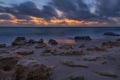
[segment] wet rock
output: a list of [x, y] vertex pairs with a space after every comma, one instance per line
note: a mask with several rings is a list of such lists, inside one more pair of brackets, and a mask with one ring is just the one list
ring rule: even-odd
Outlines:
[[52, 39], [50, 39], [48, 43], [52, 45], [57, 45], [58, 43], [56, 40]]
[[82, 44], [78, 47], [81, 48], [85, 48], [85, 46], [86, 45]]
[[62, 61], [61, 64], [62, 64], [69, 67], [79, 67], [84, 68], [88, 68], [88, 65], [82, 64], [77, 64], [72, 61]]
[[28, 55], [34, 54], [34, 51], [32, 50], [24, 50], [16, 52], [16, 53], [20, 55], [25, 55], [23, 56]]
[[24, 37], [17, 37], [13, 43], [12, 42], [12, 46], [21, 46], [26, 44], [27, 42], [26, 38]]
[[107, 51], [107, 48], [103, 47], [91, 47], [86, 49], [88, 51]]
[[58, 54], [56, 55], [67, 56], [75, 56], [84, 55], [84, 52], [82, 51], [68, 51], [66, 52], [61, 52]]
[[16, 72], [16, 76], [15, 80], [48, 80], [50, 78], [51, 72], [51, 68], [46, 65], [40, 63], [34, 60], [23, 60], [17, 64]]
[[115, 41], [117, 42], [115, 42], [109, 41], [108, 42], [104, 42], [103, 41], [102, 46], [113, 47], [120, 47], [120, 42]]
[[3, 57], [5, 58], [1, 58], [0, 61], [0, 70], [6, 71], [10, 71], [15, 68], [16, 63], [17, 65], [18, 59], [19, 58], [13, 57]]
[[45, 49], [42, 53], [41, 55], [43, 56], [47, 56], [52, 54], [53, 56], [56, 51], [55, 49]]
[[104, 33], [104, 35], [111, 36], [120, 36], [120, 34], [115, 33], [111, 32], [108, 32]]
[[47, 47], [47, 44], [43, 43], [40, 43], [36, 45], [35, 48], [37, 49]]
[[73, 80], [85, 80], [84, 76], [72, 76], [68, 79]]
[[0, 44], [0, 48], [5, 48], [6, 46], [6, 44]]
[[76, 40], [93, 40], [88, 36], [77, 36], [73, 38]]
[[73, 49], [72, 45], [65, 45], [58, 47], [61, 49], [70, 50], [68, 49]]
[[28, 44], [32, 44], [36, 43], [36, 41], [32, 39], [31, 38], [28, 42]]
[[99, 57], [87, 57], [83, 59], [86, 61], [96, 61], [101, 58]]
[[38, 42], [38, 43], [43, 44], [44, 42], [43, 38], [42, 40], [41, 38]]
[[119, 76], [114, 73], [106, 72], [101, 72], [97, 71], [96, 74], [103, 76], [109, 77], [116, 78]]

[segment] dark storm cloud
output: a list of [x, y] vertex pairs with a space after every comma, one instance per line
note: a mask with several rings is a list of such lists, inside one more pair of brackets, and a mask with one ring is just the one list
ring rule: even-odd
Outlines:
[[53, 7], [49, 5], [43, 6], [43, 9], [42, 10], [38, 9], [36, 5], [32, 2], [28, 1], [30, 2], [26, 2], [14, 7], [20, 12], [18, 13], [31, 16], [35, 16], [36, 17], [48, 19], [52, 17], [57, 16], [57, 14]]
[[118, 17], [119, 16], [120, 18], [120, 0], [97, 0], [97, 12], [100, 16], [113, 17]]
[[91, 14], [89, 9], [87, 5], [81, 0], [53, 0], [53, 4], [54, 4], [56, 8], [63, 12], [63, 13], [67, 18], [74, 19], [89, 19], [95, 15]]

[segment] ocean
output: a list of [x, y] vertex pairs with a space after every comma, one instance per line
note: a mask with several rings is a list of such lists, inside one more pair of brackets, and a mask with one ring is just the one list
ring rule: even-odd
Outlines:
[[15, 38], [19, 36], [22, 36], [28, 38], [26, 39], [31, 39], [38, 40], [42, 38], [45, 40], [53, 39], [62, 40], [60, 41], [65, 40], [71, 40], [74, 38], [72, 37], [79, 36], [89, 36], [95, 39], [103, 38], [107, 38], [109, 36], [104, 36], [104, 34], [103, 36], [104, 32], [111, 32], [120, 33], [120, 28], [118, 27], [86, 27], [88, 28], [84, 27], [86, 28], [82, 27], [83, 28], [79, 27], [81, 28], [75, 27], [63, 27], [65, 28], [61, 27], [0, 27], [0, 43], [5, 43], [9, 44], [14, 41]]

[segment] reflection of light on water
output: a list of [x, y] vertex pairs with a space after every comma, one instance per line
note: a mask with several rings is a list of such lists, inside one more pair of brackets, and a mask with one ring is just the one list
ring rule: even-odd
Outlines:
[[71, 44], [75, 44], [75, 41], [71, 39], [58, 39], [57, 41], [60, 43]]

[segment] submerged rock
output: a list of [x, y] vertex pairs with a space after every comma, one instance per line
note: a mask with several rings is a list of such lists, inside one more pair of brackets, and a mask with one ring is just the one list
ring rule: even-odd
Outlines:
[[88, 36], [77, 36], [73, 38], [76, 40], [93, 40]]
[[111, 36], [120, 36], [120, 34], [115, 33], [111, 32], [105, 32], [104, 35]]
[[21, 46], [26, 44], [27, 42], [26, 38], [24, 37], [18, 37], [14, 40], [16, 41], [13, 41], [12, 46]]
[[57, 45], [58, 43], [56, 40], [52, 39], [50, 39], [48, 43], [52, 45]]
[[43, 44], [44, 42], [43, 38], [42, 40], [41, 38], [38, 42], [38, 43]]

